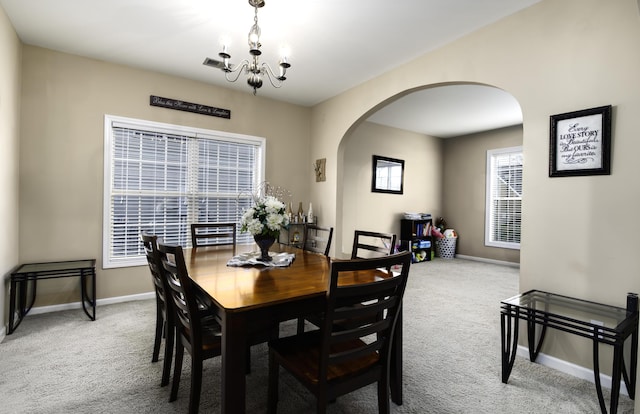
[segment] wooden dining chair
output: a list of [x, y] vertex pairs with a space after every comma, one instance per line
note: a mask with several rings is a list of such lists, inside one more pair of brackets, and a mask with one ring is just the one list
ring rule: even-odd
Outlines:
[[191, 224], [191, 231], [192, 247], [197, 247], [211, 245], [233, 245], [235, 250], [237, 229], [235, 223], [230, 222], [228, 223], [195, 223]]
[[174, 337], [174, 326], [171, 299], [168, 295], [167, 287], [163, 275], [163, 268], [157, 248], [157, 236], [143, 231], [141, 237], [152, 279], [155, 291], [156, 303], [156, 317], [155, 336], [152, 357], [152, 362], [158, 362], [162, 338], [165, 338], [164, 356], [161, 386], [167, 385], [169, 381], [170, 370], [173, 357]]
[[351, 259], [376, 257], [380, 256], [393, 254], [394, 252], [396, 241], [396, 235], [391, 233], [386, 233], [356, 230], [354, 234], [354, 238], [351, 256]]
[[305, 250], [323, 254], [328, 257], [332, 240], [333, 231], [333, 227], [323, 227], [313, 224], [307, 224], [305, 227], [305, 232], [303, 238], [303, 249]]
[[[303, 238], [303, 250], [310, 251], [323, 254], [328, 257], [331, 245], [333, 231], [333, 227], [323, 227], [313, 224], [307, 224]], [[304, 330], [305, 322], [305, 317], [299, 317], [297, 321], [297, 332], [301, 334]], [[314, 319], [310, 322], [319, 321], [319, 317], [314, 315], [309, 315], [308, 318]]]
[[213, 317], [203, 317], [200, 311], [193, 284], [187, 271], [181, 246], [165, 244], [159, 241], [158, 250], [169, 292], [175, 314], [176, 340], [175, 362], [172, 385], [169, 401], [176, 401], [182, 369], [184, 350], [188, 351], [191, 357], [191, 384], [189, 402], [189, 413], [198, 413], [202, 381], [202, 369], [204, 360], [215, 357], [221, 354], [221, 327]]
[[[411, 263], [411, 252], [403, 252], [398, 254], [378, 258], [332, 261], [324, 319], [321, 329], [270, 341], [269, 354], [268, 413], [276, 413], [278, 400], [279, 367], [286, 369], [317, 398], [316, 413], [325, 413], [328, 403], [343, 395], [373, 383], [377, 383], [379, 413], [389, 413], [389, 372], [392, 342]], [[381, 276], [372, 281], [353, 284], [340, 284], [339, 280], [364, 271], [376, 272]], [[339, 326], [343, 320], [350, 320], [350, 329], [344, 330]], [[385, 269], [394, 268], [393, 274]]]

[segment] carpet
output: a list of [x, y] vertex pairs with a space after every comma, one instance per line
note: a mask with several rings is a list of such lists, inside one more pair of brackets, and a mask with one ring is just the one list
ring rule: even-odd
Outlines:
[[[594, 384], [517, 357], [508, 385], [501, 382], [499, 301], [518, 293], [518, 269], [461, 259], [437, 259], [412, 265], [404, 303], [404, 405], [391, 404], [391, 413], [447, 414], [452, 413], [600, 413]], [[155, 316], [155, 301], [145, 300], [98, 306], [96, 322], [89, 321], [80, 309], [27, 316], [17, 330], [0, 344], [0, 413], [12, 414], [23, 413], [187, 413], [189, 385], [189, 357], [186, 353], [178, 401], [168, 403], [169, 387], [159, 387], [163, 362], [151, 363]], [[266, 413], [267, 383], [267, 348], [265, 344], [252, 347], [252, 372], [247, 377], [247, 413]], [[310, 413], [315, 411], [314, 397], [283, 371], [280, 376], [279, 413]], [[220, 358], [215, 358], [204, 362], [203, 387], [200, 408], [201, 413], [220, 412]], [[375, 385], [369, 387], [339, 398], [327, 411], [334, 414], [377, 413]], [[618, 413], [633, 413], [634, 402], [622, 394]], [[295, 321], [281, 324], [281, 336], [295, 333]]]

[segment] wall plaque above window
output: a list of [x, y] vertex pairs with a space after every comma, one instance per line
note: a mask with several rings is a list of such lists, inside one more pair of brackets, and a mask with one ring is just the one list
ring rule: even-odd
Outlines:
[[173, 99], [150, 95], [150, 105], [183, 111], [206, 115], [230, 119], [231, 115], [231, 110], [219, 108]]
[[611, 129], [611, 117], [612, 107], [610, 105], [551, 116], [550, 135], [550, 160], [549, 177], [569, 176], [610, 175]]

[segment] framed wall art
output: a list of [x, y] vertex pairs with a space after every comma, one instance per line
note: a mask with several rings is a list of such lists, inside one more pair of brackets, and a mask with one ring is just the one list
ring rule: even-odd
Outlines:
[[404, 160], [374, 155], [372, 157], [372, 180], [371, 191], [374, 192], [394, 194], [403, 194]]
[[611, 139], [611, 118], [612, 106], [605, 106], [550, 116], [550, 153], [549, 176], [553, 177], [599, 175], [610, 175]]

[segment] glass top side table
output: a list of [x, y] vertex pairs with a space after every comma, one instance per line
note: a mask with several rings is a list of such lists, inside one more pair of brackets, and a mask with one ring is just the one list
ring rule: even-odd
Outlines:
[[[531, 290], [501, 302], [501, 340], [502, 382], [507, 383], [514, 363], [518, 342], [519, 320], [525, 321], [527, 325], [527, 336], [530, 360], [534, 362], [538, 355], [548, 327], [584, 337], [593, 341], [593, 362], [594, 378], [599, 402], [602, 413], [607, 413], [606, 405], [602, 391], [600, 380], [598, 347], [600, 343], [608, 344], [614, 347], [610, 409], [609, 413], [616, 414], [620, 388], [620, 380], [624, 380], [629, 396], [633, 399], [635, 395], [637, 353], [638, 347], [638, 295], [634, 293], [627, 294], [627, 308], [616, 307], [537, 290]], [[631, 354], [628, 370], [624, 360], [624, 344], [631, 337]], [[536, 335], [536, 326], [540, 327], [540, 331]]]
[[91, 321], [95, 320], [96, 292], [96, 282], [95, 259], [84, 259], [80, 260], [23, 264], [11, 273], [10, 303], [8, 335], [13, 333], [24, 317], [31, 309], [35, 301], [38, 280], [68, 277], [80, 276], [81, 296], [82, 308]]

